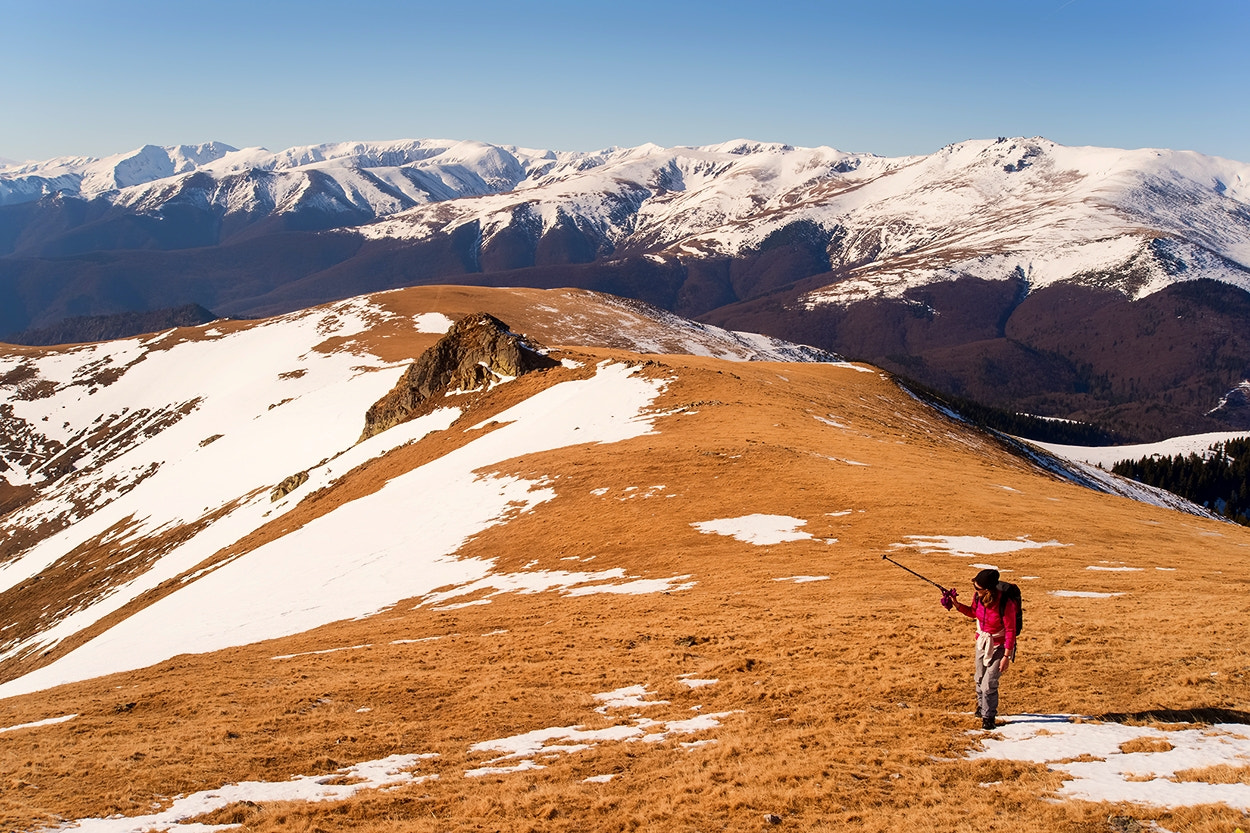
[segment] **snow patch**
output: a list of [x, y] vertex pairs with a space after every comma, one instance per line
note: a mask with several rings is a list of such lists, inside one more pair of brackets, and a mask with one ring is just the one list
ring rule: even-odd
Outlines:
[[609, 709], [631, 708], [637, 708], [654, 705], [668, 704], [666, 700], [645, 700], [650, 694], [643, 685], [634, 685], [607, 692], [592, 695], [594, 700], [603, 704], [594, 710], [604, 715]]
[[798, 530], [807, 523], [805, 520], [783, 515], [761, 514], [753, 514], [735, 518], [728, 518], [692, 523], [691, 526], [706, 534], [717, 534], [732, 537], [740, 541], [757, 545], [767, 545], [812, 539], [812, 534]]
[[59, 724], [78, 718], [78, 714], [71, 714], [58, 717], [2, 728], [0, 728], [0, 733], [4, 733], [8, 732]]
[[1024, 550], [1052, 547], [1065, 547], [1070, 545], [1053, 540], [1045, 542], [1035, 542], [1024, 536], [1011, 540], [996, 540], [981, 536], [924, 536], [914, 535], [909, 537], [910, 543], [905, 544], [899, 543], [892, 545], [895, 549], [914, 548], [926, 554], [943, 552], [952, 556], [967, 557], [978, 555], [997, 555]]
[[425, 761], [438, 757], [435, 753], [393, 755], [379, 760], [363, 762], [326, 775], [312, 776], [296, 776], [285, 782], [243, 782], [197, 792], [176, 798], [168, 809], [148, 815], [129, 817], [116, 816], [104, 819], [80, 819], [66, 827], [85, 833], [145, 833], [176, 830], [180, 833], [211, 833], [222, 828], [216, 825], [189, 824], [185, 821], [240, 802], [264, 803], [279, 802], [319, 802], [344, 800], [363, 790], [393, 788], [421, 783], [439, 777], [435, 775], [417, 775], [412, 771]]
[[417, 332], [435, 334], [446, 334], [455, 323], [444, 314], [435, 312], [418, 314], [413, 320], [414, 328]]

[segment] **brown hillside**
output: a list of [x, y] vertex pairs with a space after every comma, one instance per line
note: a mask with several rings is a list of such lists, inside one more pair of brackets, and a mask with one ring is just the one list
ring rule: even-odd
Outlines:
[[[965, 594], [977, 563], [993, 563], [1024, 588], [1027, 621], [1018, 663], [1003, 679], [1002, 713], [1136, 714], [1160, 710], [1246, 710], [1250, 531], [1084, 490], [1027, 465], [985, 436], [926, 408], [882, 374], [839, 365], [752, 363], [566, 345], [556, 355], [592, 365], [602, 358], [641, 364], [643, 373], [667, 379], [654, 434], [614, 444], [579, 446], [509, 461], [503, 472], [546, 480], [558, 497], [469, 541], [458, 556], [494, 560], [496, 574], [622, 570], [617, 582], [682, 577], [674, 588], [650, 594], [476, 591], [408, 601], [366, 619], [336, 623], [298, 636], [204, 655], [184, 655], [154, 667], [0, 701], [0, 729], [73, 714], [66, 722], [0, 732], [0, 827], [24, 831], [80, 819], [147, 815], [181, 795], [247, 781], [286, 781], [396, 754], [426, 754], [415, 774], [434, 778], [323, 803], [240, 802], [199, 820], [254, 832], [753, 830], [1113, 831], [1156, 820], [1164, 829], [1227, 833], [1250, 818], [1220, 805], [1178, 810], [1051, 799], [1063, 776], [1041, 764], [966, 759], [983, 740], [971, 713], [972, 622], [940, 608], [938, 590], [881, 560], [884, 553]], [[551, 293], [441, 288], [384, 295], [396, 311], [489, 312], [542, 342], [562, 344]], [[438, 455], [467, 427], [479, 424], [541, 383], [528, 376], [485, 395], [452, 429], [382, 457], [305, 503], [303, 518], [318, 514]], [[520, 760], [476, 745], [555, 727], [642, 729], [717, 714], [715, 722], [656, 741], [603, 740], [530, 757], [539, 768], [467, 777], [480, 767], [515, 767]], [[698, 530], [693, 524], [756, 514], [796, 517], [810, 538], [760, 545]], [[968, 536], [1058, 544], [975, 558], [922, 551], [918, 536]], [[396, 329], [376, 331], [376, 347], [397, 361], [413, 358], [437, 338]], [[644, 685], [650, 705], [612, 708], [594, 695]], [[1053, 590], [1117, 593], [1105, 598], [1055, 596]], [[1097, 565], [1141, 568], [1132, 572], [1089, 570]]]

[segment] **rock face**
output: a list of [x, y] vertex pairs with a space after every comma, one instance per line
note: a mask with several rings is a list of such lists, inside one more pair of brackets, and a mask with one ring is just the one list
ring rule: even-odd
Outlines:
[[473, 390], [503, 378], [514, 378], [532, 371], [558, 366], [558, 362], [541, 352], [541, 347], [510, 331], [506, 324], [488, 313], [481, 312], [466, 316], [453, 326], [447, 334], [413, 363], [390, 392], [368, 409], [361, 441], [420, 414], [424, 405], [435, 396], [451, 391]]
[[307, 471], [303, 471], [286, 478], [271, 491], [270, 498], [271, 502], [275, 502], [298, 488], [309, 479], [309, 475]]

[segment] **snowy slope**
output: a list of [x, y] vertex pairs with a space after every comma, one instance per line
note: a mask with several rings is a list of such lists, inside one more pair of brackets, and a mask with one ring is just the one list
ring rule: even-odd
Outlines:
[[845, 153], [826, 147], [810, 149], [740, 140], [719, 145], [691, 148], [664, 148], [654, 145], [609, 150], [557, 162], [538, 176], [519, 184], [516, 191], [461, 205], [442, 206], [436, 211], [418, 209], [359, 230], [370, 238], [421, 239], [472, 222], [482, 223], [484, 244], [513, 223], [516, 212], [523, 209], [541, 218], [540, 234], [553, 228], [561, 219], [574, 218], [579, 227], [597, 233], [609, 248], [648, 251], [671, 257], [711, 254], [736, 254], [764, 239], [771, 231], [801, 217], [796, 211], [818, 186], [851, 187], [906, 164], [908, 160]]
[[1168, 457], [1180, 455], [1201, 454], [1208, 451], [1212, 445], [1230, 440], [1250, 436], [1247, 432], [1216, 433], [1176, 437], [1161, 442], [1144, 444], [1093, 447], [1033, 442], [1054, 454], [1068, 460], [1085, 463], [1109, 470], [1118, 462], [1139, 460], [1145, 457]]
[[[0, 697], [31, 691], [56, 684], [149, 665], [179, 653], [202, 652], [297, 633], [331, 622], [369, 615], [406, 598], [423, 596], [442, 586], [485, 578], [489, 563], [451, 557], [466, 540], [483, 529], [549, 499], [554, 494], [537, 482], [477, 475], [477, 470], [516, 456], [584, 442], [612, 442], [647, 432], [650, 423], [641, 412], [657, 394], [656, 383], [636, 378], [626, 365], [605, 365], [593, 379], [556, 386], [497, 418], [507, 426], [388, 484], [384, 488], [186, 584], [186, 588], [142, 610], [62, 660], [0, 688]], [[237, 538], [296, 504], [303, 492], [270, 505], [266, 494], [257, 495], [213, 526], [212, 534], [199, 536], [163, 558], [157, 567], [112, 596], [68, 618], [39, 638], [41, 647], [70, 635], [161, 580], [182, 576], [208, 555]], [[321, 484], [355, 464], [432, 430], [444, 429], [460, 411], [447, 408], [369, 441], [332, 466], [314, 468], [313, 477]], [[176, 471], [132, 492], [136, 501], [152, 500], [151, 490], [180, 491], [195, 482], [191, 473]], [[439, 506], [438, 515], [420, 524], [396, 524], [392, 520], [423, 504]], [[20, 559], [5, 578], [12, 582], [28, 564], [40, 566], [41, 550]], [[580, 575], [558, 577], [552, 584], [577, 584], [615, 576]], [[311, 452], [315, 429], [290, 436]], [[363, 401], [343, 398], [341, 389], [335, 401], [368, 407]], [[394, 373], [379, 378], [393, 383]]]
[[215, 142], [200, 145], [165, 147], [147, 145], [134, 151], [102, 158], [86, 157], [64, 157], [42, 162], [15, 164], [0, 170], [0, 206], [34, 200], [49, 194], [60, 193], [89, 198], [124, 189], [143, 186], [156, 181], [192, 172], [235, 151], [230, 146]]
[[[1028, 442], [1020, 444], [1037, 464], [1063, 478], [1088, 488], [1136, 501], [1214, 520], [1224, 520], [1220, 515], [1175, 493], [1115, 474], [1102, 465], [1102, 460], [1125, 460], [1114, 447], [1088, 448]], [[1174, 444], [1170, 441], [1149, 446], [1124, 446], [1118, 448], [1166, 448]], [[1050, 455], [1038, 454], [1028, 448], [1030, 444], [1044, 448]], [[1206, 435], [1223, 437], [1235, 435]]]
[[1138, 273], [1118, 287], [1134, 298], [1147, 295], [1175, 281], [1206, 277], [1250, 289], [1250, 169], [1245, 164], [1174, 151], [1069, 148], [1041, 139], [954, 144], [890, 177], [882, 177], [856, 195], [846, 214], [852, 221], [851, 246], [877, 249], [872, 262], [854, 269], [850, 280], [809, 296], [810, 304], [844, 303], [871, 296], [899, 296], [909, 287], [965, 275], [988, 279], [1022, 278], [1032, 290], [1064, 280], [1080, 279], [1097, 284], [1108, 271], [1132, 270]]

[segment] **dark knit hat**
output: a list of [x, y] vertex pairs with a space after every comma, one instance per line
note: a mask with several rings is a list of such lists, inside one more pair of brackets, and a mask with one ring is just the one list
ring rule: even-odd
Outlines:
[[1000, 577], [999, 570], [988, 568], [980, 571], [974, 578], [974, 583], [981, 588], [993, 591], [997, 589]]

